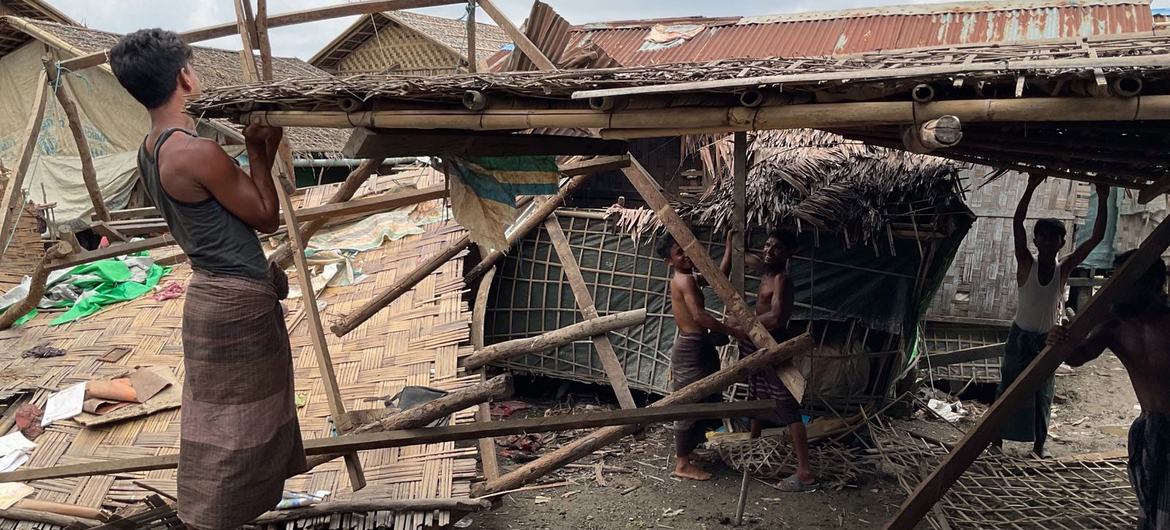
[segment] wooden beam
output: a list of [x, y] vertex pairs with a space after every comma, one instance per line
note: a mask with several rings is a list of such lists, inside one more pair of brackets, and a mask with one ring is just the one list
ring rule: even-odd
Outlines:
[[498, 26], [506, 32], [513, 41], [517, 48], [535, 64], [539, 70], [556, 70], [555, 66], [533, 42], [509, 19], [495, 5], [493, 0], [478, 0], [480, 6]]
[[271, 53], [271, 47], [268, 30], [267, 0], [257, 0], [257, 7], [253, 23], [257, 38], [256, 44], [261, 53], [261, 75], [263, 79], [273, 80], [273, 59]]
[[[673, 209], [650, 174], [636, 160], [632, 160], [630, 166], [622, 171], [647, 203], [724, 303], [728, 314], [739, 326], [747, 331], [757, 348], [770, 348], [777, 343], [768, 330], [762, 325], [712, 259], [705, 248]], [[780, 367], [778, 376], [786, 387], [799, 402], [804, 395], [805, 379], [790, 361]]]
[[62, 258], [73, 252], [73, 246], [66, 242], [60, 241], [47, 251], [32, 273], [28, 292], [23, 300], [7, 308], [0, 316], [0, 330], [10, 329], [14, 322], [36, 307], [44, 293], [48, 276], [51, 269], [46, 265], [52, 260]]
[[[5, 186], [3, 194], [3, 202], [0, 206], [0, 245], [7, 246], [7, 242], [11, 240], [17, 217], [25, 201], [22, 186], [34, 155], [42, 124], [48, 96], [47, 73], [42, 72], [38, 79], [32, 107], [22, 138], [23, 143], [20, 149], [15, 151], [18, 155], [17, 162]], [[2, 261], [2, 252], [0, 252], [0, 261]]]
[[65, 115], [80, 158], [83, 182], [93, 205], [95, 214], [100, 220], [109, 221], [110, 217], [108, 209], [103, 200], [97, 180], [97, 175], [85, 130], [76, 106], [69, 94], [64, 80], [59, 77], [56, 67], [55, 55], [49, 55], [41, 59], [46, 72], [46, 81], [49, 85]]
[[1002, 356], [1004, 353], [1004, 343], [996, 343], [988, 345], [968, 348], [937, 354], [931, 354], [926, 357], [926, 364], [928, 368], [936, 368], [960, 363], [969, 362]]
[[[791, 359], [793, 355], [815, 347], [812, 338], [806, 333], [780, 344], [765, 348], [738, 360], [727, 367], [676, 391], [647, 407], [638, 409], [623, 409], [619, 412], [632, 414], [657, 408], [694, 402], [721, 391], [731, 384], [744, 380], [752, 371], [770, 368], [778, 363]], [[513, 489], [592, 453], [598, 449], [638, 430], [637, 425], [628, 425], [621, 427], [609, 427], [596, 430], [508, 473], [495, 480], [476, 484], [472, 489], [472, 496], [479, 497]], [[750, 400], [736, 403], [753, 403], [761, 401]]]
[[[578, 307], [585, 319], [598, 319], [599, 315], [592, 295], [585, 281], [568, 240], [560, 225], [557, 215], [553, 213], [545, 221], [545, 228], [556, 252], [564, 273], [568, 280]], [[593, 342], [597, 356], [606, 372], [612, 388], [621, 407], [625, 409], [632, 409], [637, 407], [631, 392], [625, 370], [607, 334], [595, 336]]]
[[[133, 219], [152, 218], [160, 218], [161, 214], [154, 206], [147, 207], [117, 210], [113, 210], [109, 212], [111, 221], [120, 221]], [[97, 220], [96, 214], [91, 214], [91, 220]]]
[[[466, 235], [444, 247], [438, 254], [431, 257], [376, 298], [332, 326], [331, 331], [339, 337], [348, 333], [382, 309], [413, 288], [416, 284], [467, 248], [471, 239]], [[585, 181], [577, 177], [586, 177], [596, 172], [612, 169], [629, 163], [629, 157], [603, 157], [595, 159], [561, 166], [562, 173], [574, 177], [564, 184], [556, 197], [569, 194]], [[490, 268], [503, 256], [502, 252], [497, 251], [487, 256], [476, 268], [465, 276], [465, 282], [469, 283]], [[551, 199], [545, 203], [553, 204], [549, 212], [559, 204], [559, 200]], [[517, 202], [520, 207], [529, 202], [531, 198], [522, 198]], [[547, 211], [542, 218], [533, 223], [533, 227], [547, 216]], [[532, 215], [540, 215], [539, 209]], [[526, 222], [532, 217], [527, 217], [522, 223]]]
[[733, 137], [733, 208], [731, 221], [733, 230], [738, 235], [731, 240], [732, 247], [723, 250], [732, 253], [732, 266], [730, 280], [736, 292], [743, 296], [745, 292], [746, 243], [746, 183], [748, 171], [747, 148], [748, 141], [746, 132], [736, 132]]
[[[672, 421], [678, 419], [709, 419], [729, 417], [749, 416], [766, 412], [776, 406], [772, 400], [752, 400], [729, 403], [713, 403], [661, 405], [637, 409], [623, 409], [605, 412], [496, 421], [485, 424], [475, 423], [310, 439], [304, 441], [306, 456], [419, 445], [530, 433], [552, 432], [620, 425], [632, 425]], [[24, 482], [47, 479], [116, 474], [176, 468], [179, 454], [129, 459], [100, 461], [43, 468], [27, 468], [0, 474], [0, 482]]]
[[[272, 28], [373, 13], [457, 4], [464, 0], [369, 0], [283, 13], [267, 17], [267, 27]], [[237, 23], [232, 22], [199, 28], [179, 33], [180, 38], [185, 42], [192, 43], [234, 35], [240, 31]], [[77, 71], [107, 63], [109, 50], [102, 50], [61, 62], [62, 69], [69, 71]]]
[[[487, 308], [487, 303], [495, 273], [498, 269], [492, 267], [481, 279], [474, 299], [471, 336], [471, 342], [474, 349], [480, 349], [485, 346], [484, 335], [484, 324]], [[500, 476], [500, 472], [495, 443], [493, 438], [479, 438], [477, 442], [483, 472], [485, 480], [491, 480]], [[481, 424], [493, 421], [488, 403], [481, 403], [478, 408], [476, 421]], [[486, 369], [480, 369], [479, 374], [480, 381], [486, 381]]]
[[604, 337], [606, 333], [645, 323], [646, 317], [646, 309], [644, 308], [602, 316], [598, 316], [555, 330], [535, 336], [511, 340], [484, 347], [463, 359], [463, 366], [470, 371], [481, 368], [491, 363], [517, 356], [545, 352], [581, 340], [597, 337]]
[[[308, 264], [303, 252], [291, 252], [302, 294], [302, 311], [307, 315], [310, 325], [310, 336], [316, 356], [320, 377], [333, 421], [339, 431], [344, 432], [350, 428], [345, 412], [345, 408], [329, 351]], [[261, 75], [257, 67], [253, 53], [254, 45], [249, 34], [248, 20], [250, 0], [235, 0], [238, 32], [242, 40], [241, 61], [245, 76], [257, 81]], [[288, 191], [278, 175], [272, 173], [274, 183], [291, 246], [297, 249], [306, 248]], [[352, 489], [356, 491], [365, 487], [366, 483], [361, 463], [356, 453], [347, 453], [344, 458]], [[284, 174], [295, 191], [295, 178], [286, 141], [281, 138], [276, 159], [284, 169]]]
[[449, 190], [444, 186], [435, 186], [421, 189], [396, 192], [362, 199], [327, 204], [296, 210], [296, 218], [300, 221], [315, 221], [361, 214], [387, 211], [431, 200], [446, 198]]
[[113, 258], [138, 252], [175, 244], [174, 239], [168, 234], [147, 239], [112, 245], [108, 247], [91, 251], [75, 253], [66, 258], [52, 261], [48, 264], [50, 270], [69, 268], [99, 260]]
[[476, 0], [467, 0], [467, 20], [466, 24], [467, 42], [467, 51], [468, 73], [476, 73], [478, 68], [476, 39], [477, 35], [476, 12]]
[[625, 141], [547, 134], [518, 134], [495, 132], [436, 131], [423, 129], [410, 131], [356, 128], [341, 152], [348, 158], [362, 158], [447, 155], [475, 156], [606, 155], [623, 155], [629, 150]]
[[1020, 403], [1047, 379], [1096, 325], [1108, 319], [1112, 305], [1132, 288], [1134, 281], [1144, 274], [1170, 244], [1170, 218], [1161, 222], [1123, 266], [1115, 271], [1108, 281], [1076, 315], [1068, 328], [1068, 339], [1056, 347], [1045, 347], [984, 414], [976, 425], [954, 448], [934, 471], [922, 482], [902, 505], [899, 511], [883, 528], [894, 530], [912, 529], [920, 521], [937, 501], [941, 499], [962, 474], [998, 435], [1000, 427], [1008, 417], [1016, 412]]

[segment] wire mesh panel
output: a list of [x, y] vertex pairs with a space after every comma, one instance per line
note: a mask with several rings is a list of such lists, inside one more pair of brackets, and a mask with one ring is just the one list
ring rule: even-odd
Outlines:
[[[924, 325], [923, 340], [927, 357], [918, 367], [930, 370], [935, 378], [944, 380], [967, 381], [973, 380], [977, 383], [997, 383], [1001, 380], [1002, 344], [1006, 342], [1009, 328], [1000, 326], [935, 323], [931, 322]], [[944, 366], [934, 366], [931, 362], [931, 355], [941, 354], [994, 345], [1000, 345], [997, 353], [983, 359]]]

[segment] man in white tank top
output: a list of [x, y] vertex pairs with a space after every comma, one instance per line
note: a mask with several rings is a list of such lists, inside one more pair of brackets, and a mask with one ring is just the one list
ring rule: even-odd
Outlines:
[[[1035, 257], [1028, 246], [1025, 222], [1029, 205], [1036, 188], [1045, 180], [1043, 175], [1030, 175], [1027, 187], [1014, 215], [1013, 232], [1017, 265], [1017, 284], [1019, 288], [1017, 311], [1006, 343], [997, 398], [1034, 359], [1044, 347], [1047, 332], [1055, 324], [1069, 275], [1103, 239], [1107, 222], [1107, 206], [1104, 202], [1109, 193], [1108, 186], [1097, 184], [1098, 209], [1091, 236], [1064, 258], [1058, 260], [1058, 253], [1065, 246], [1066, 229], [1061, 221], [1053, 219], [1038, 219], [1033, 230], [1033, 242], [1037, 250]], [[1023, 403], [1001, 429], [1001, 439], [992, 444], [1001, 448], [1003, 439], [1033, 443], [1033, 452], [1038, 456], [1046, 456], [1045, 445], [1054, 389], [1054, 377], [1050, 375], [1046, 382]]]

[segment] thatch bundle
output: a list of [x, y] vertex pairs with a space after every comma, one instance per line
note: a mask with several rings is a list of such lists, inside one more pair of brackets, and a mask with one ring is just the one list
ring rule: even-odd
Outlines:
[[[746, 184], [746, 224], [750, 227], [777, 227], [787, 225], [800, 230], [816, 229], [842, 233], [848, 241], [857, 242], [885, 238], [893, 218], [943, 202], [958, 193], [953, 163], [945, 159], [872, 146], [820, 130], [801, 129], [770, 131], [756, 135], [748, 145], [749, 172]], [[713, 164], [719, 181], [697, 204], [679, 207], [693, 222], [722, 231], [729, 227], [734, 203], [730, 159]], [[730, 141], [722, 140], [718, 158], [730, 157]]]

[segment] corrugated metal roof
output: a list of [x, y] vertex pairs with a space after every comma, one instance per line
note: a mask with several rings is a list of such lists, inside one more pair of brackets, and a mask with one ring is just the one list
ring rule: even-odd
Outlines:
[[[885, 7], [828, 12], [734, 18], [725, 17], [708, 19], [697, 17], [588, 24], [574, 28], [570, 47], [592, 41], [620, 63], [629, 66], [725, 59], [837, 55], [881, 50], [991, 42], [1030, 40], [1152, 31], [1153, 23], [1148, 0], [1105, 0], [1086, 2], [1074, 0], [1044, 0], [1033, 2], [972, 2]], [[665, 43], [648, 41], [656, 25], [660, 29], [693, 24], [702, 24], [703, 30], [693, 37]]]

